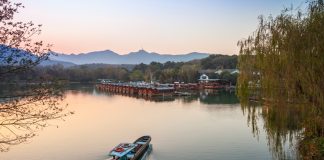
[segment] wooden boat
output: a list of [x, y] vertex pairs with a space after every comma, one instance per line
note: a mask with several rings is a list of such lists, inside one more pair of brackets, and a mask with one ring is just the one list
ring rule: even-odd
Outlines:
[[151, 137], [149, 136], [144, 136], [139, 138], [133, 143], [122, 143], [115, 147], [109, 154], [110, 158], [109, 160], [141, 160], [146, 157], [147, 153], [150, 149], [151, 146], [150, 145]]

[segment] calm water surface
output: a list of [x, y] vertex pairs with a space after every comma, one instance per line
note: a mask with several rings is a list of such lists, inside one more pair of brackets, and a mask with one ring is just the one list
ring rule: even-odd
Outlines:
[[234, 93], [201, 93], [195, 97], [171, 99], [167, 101], [156, 100], [156, 101], [118, 95], [110, 95], [106, 93], [101, 93], [95, 90], [92, 86], [88, 87], [76, 87], [66, 91], [66, 97], [63, 103], [68, 103], [68, 110], [75, 111], [75, 114], [65, 118], [65, 121], [51, 121], [52, 126], [45, 128], [35, 137], [23, 144], [12, 146], [9, 152], [4, 153], [0, 153], [0, 160], [105, 160], [109, 151], [116, 145], [122, 142], [132, 142], [139, 137], [143, 135], [151, 135], [152, 138], [153, 150], [149, 158], [151, 160], [195, 160], [199, 159], [210, 160], [235, 160], [239, 159], [246, 160], [255, 160], [272, 159], [271, 154], [268, 149], [267, 142], [264, 131], [262, 129], [258, 138], [253, 136], [251, 129], [247, 124], [247, 118], [243, 113], [236, 97]]

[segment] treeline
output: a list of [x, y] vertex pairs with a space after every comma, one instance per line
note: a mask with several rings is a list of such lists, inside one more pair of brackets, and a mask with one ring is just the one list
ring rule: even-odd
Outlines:
[[218, 69], [222, 68], [227, 69], [233, 69], [237, 68], [238, 61], [238, 57], [235, 55], [231, 56], [223, 55], [211, 55], [207, 58], [205, 58], [201, 60], [201, 65], [202, 69]]
[[[134, 67], [134, 68], [130, 74], [129, 79], [133, 81], [139, 80], [143, 80], [148, 82], [152, 80], [153, 81], [157, 81], [163, 83], [171, 83], [176, 81], [181, 82], [189, 83], [193, 83], [197, 82], [202, 70], [230, 69], [235, 69], [237, 65], [237, 55], [230, 56], [226, 55], [210, 55], [209, 57], [199, 60], [195, 60], [188, 62], [167, 62], [163, 64], [162, 63], [154, 62], [148, 65], [144, 64], [140, 64]], [[232, 84], [236, 84], [237, 74], [231, 74], [228, 72], [224, 72], [219, 75], [215, 73], [205, 73], [212, 78], [217, 78], [226, 79], [232, 82]]]
[[85, 65], [78, 66], [66, 68], [62, 65], [53, 65], [51, 66], [39, 66], [29, 71], [22, 73], [6, 77], [4, 81], [8, 82], [31, 81], [51, 81], [62, 80], [72, 82], [84, 82], [82, 83], [94, 82], [98, 79], [103, 78], [107, 78], [124, 80], [128, 79], [129, 72], [126, 68], [112, 67], [92, 67]]
[[[237, 56], [216, 55], [212, 55], [204, 59], [187, 62], [169, 62], [163, 63], [153, 62], [149, 64], [139, 64], [131, 69], [123, 67], [91, 64], [92, 65], [82, 65], [66, 68], [61, 65], [46, 66], [44, 67], [39, 66], [25, 73], [7, 77], [6, 81], [30, 81], [39, 79], [52, 80], [64, 80], [72, 82], [94, 82], [98, 79], [110, 79], [118, 81], [147, 81], [145, 82], [156, 81], [162, 83], [172, 83], [176, 81], [190, 83], [195, 83], [200, 75], [199, 71], [205, 69], [231, 69], [236, 68], [237, 62]], [[211, 78], [224, 78], [233, 81], [232, 84], [236, 84], [236, 76], [225, 72], [220, 75], [212, 73], [210, 74]]]

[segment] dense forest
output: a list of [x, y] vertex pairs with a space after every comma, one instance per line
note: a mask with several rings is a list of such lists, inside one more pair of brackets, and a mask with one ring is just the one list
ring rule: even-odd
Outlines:
[[[235, 69], [237, 64], [237, 55], [230, 56], [224, 55], [212, 55], [208, 57], [200, 60], [195, 60], [188, 62], [169, 62], [163, 63], [153, 62], [149, 64], [139, 64], [132, 67], [116, 66], [97, 64], [82, 65], [70, 67], [65, 67], [61, 65], [45, 66], [39, 66], [27, 72], [12, 76], [8, 76], [4, 82], [31, 81], [35, 81], [35, 77], [39, 77], [39, 80], [65, 80], [71, 82], [94, 82], [98, 79], [111, 79], [117, 81], [142, 81], [151, 82], [151, 81], [163, 83], [172, 83], [176, 81], [190, 83], [196, 82], [201, 73], [198, 73], [202, 70], [210, 69], [214, 70], [219, 69]], [[220, 75], [213, 73], [207, 74], [212, 78], [220, 78], [230, 80], [232, 84], [236, 84], [236, 80], [237, 74], [233, 75], [227, 72], [224, 72]]]

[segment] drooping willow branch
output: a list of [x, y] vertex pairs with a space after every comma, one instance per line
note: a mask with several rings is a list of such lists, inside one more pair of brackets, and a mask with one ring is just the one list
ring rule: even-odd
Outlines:
[[279, 16], [266, 19], [261, 16], [259, 22], [259, 26], [252, 36], [239, 42], [240, 49], [239, 64], [240, 74], [238, 80], [238, 94], [242, 102], [243, 109], [248, 111], [249, 117], [255, 117], [248, 100], [255, 99], [264, 101], [262, 114], [256, 116], [260, 116], [265, 120], [264, 126], [268, 134], [269, 142], [279, 159], [283, 154], [284, 143], [288, 136], [293, 135], [298, 135], [298, 150], [302, 159], [321, 159], [324, 155], [324, 85], [323, 81], [324, 73], [322, 70], [324, 66], [324, 5], [323, 0], [312, 0], [307, 2], [309, 7], [304, 11], [297, 11], [296, 13], [289, 9], [284, 10]]

